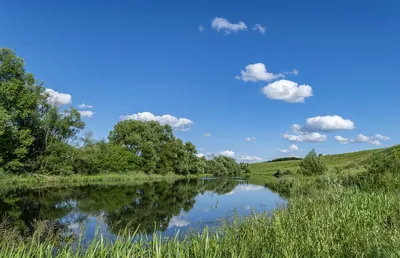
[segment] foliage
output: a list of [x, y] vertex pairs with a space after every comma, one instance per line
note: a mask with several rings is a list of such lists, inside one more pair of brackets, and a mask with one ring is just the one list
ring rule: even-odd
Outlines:
[[61, 142], [66, 143], [74, 137], [84, 125], [80, 120], [80, 113], [75, 109], [65, 110], [61, 115], [57, 107], [50, 105], [47, 99], [49, 97], [42, 85], [37, 85], [32, 74], [26, 73], [24, 66], [23, 60], [15, 55], [10, 49], [2, 48], [0, 50], [0, 168], [4, 171], [14, 173], [22, 173], [40, 167], [36, 162], [39, 157], [45, 153], [49, 153], [49, 149], [52, 144]]
[[298, 160], [302, 160], [302, 158], [298, 157], [281, 157], [283, 158], [279, 158], [268, 161], [266, 162], [276, 162], [285, 161]]
[[323, 174], [327, 169], [327, 168], [322, 159], [322, 156], [318, 155], [313, 148], [307, 155], [300, 163], [298, 173], [304, 175], [312, 175]]
[[235, 175], [245, 171], [249, 172], [248, 168], [243, 165], [239, 166], [235, 160], [224, 157], [216, 157], [211, 161], [196, 156], [197, 150], [191, 142], [184, 142], [173, 135], [172, 128], [168, 125], [161, 125], [155, 121], [146, 122], [130, 120], [118, 122], [109, 135], [109, 143], [103, 140], [98, 142], [92, 139], [92, 133], [86, 133], [79, 143], [78, 136], [84, 125], [78, 111], [73, 108], [62, 110], [41, 84], [37, 84], [32, 74], [26, 73], [23, 60], [15, 55], [10, 49], [0, 48], [0, 173], [20, 174], [33, 172], [49, 175], [97, 174], [102, 173], [135, 171], [140, 170], [148, 174], [159, 174], [166, 175], [172, 173], [183, 175], [192, 175], [204, 173], [209, 173], [219, 176]]
[[368, 164], [366, 173], [369, 175], [382, 175], [386, 173], [396, 174], [400, 174], [400, 147], [398, 146], [385, 150], [384, 150], [373, 155], [369, 165]]

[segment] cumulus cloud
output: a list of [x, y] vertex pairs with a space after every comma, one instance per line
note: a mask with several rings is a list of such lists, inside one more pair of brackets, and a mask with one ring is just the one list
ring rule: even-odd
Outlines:
[[254, 25], [252, 30], [257, 31], [258, 31], [262, 34], [265, 34], [266, 29], [265, 26], [263, 26], [259, 24], [256, 24]]
[[149, 121], [156, 121], [160, 123], [162, 125], [169, 125], [175, 130], [182, 131], [186, 131], [190, 129], [190, 127], [193, 123], [194, 122], [189, 119], [185, 118], [178, 118], [174, 116], [168, 114], [160, 116], [156, 116], [153, 114], [149, 112], [144, 112], [140, 113], [137, 113], [132, 115], [122, 116], [121, 115], [121, 120], [128, 120]]
[[226, 156], [226, 157], [235, 158], [235, 152], [228, 150], [223, 151], [219, 152], [219, 155]]
[[335, 116], [320, 116], [309, 118], [307, 119], [306, 124], [302, 129], [304, 131], [314, 132], [319, 131], [332, 131], [347, 130], [351, 130], [355, 129], [355, 126], [354, 122], [348, 119], [344, 119], [337, 115], [333, 115]]
[[311, 133], [305, 133], [297, 135], [285, 134], [282, 135], [282, 137], [290, 141], [295, 142], [322, 142], [327, 140], [327, 135], [322, 134], [315, 132]]
[[244, 139], [247, 141], [250, 142], [255, 142], [256, 138], [254, 137], [248, 137]]
[[293, 144], [291, 146], [290, 145], [288, 149], [277, 150], [280, 152], [283, 153], [291, 153], [291, 152], [293, 153], [299, 151], [300, 149], [297, 145]]
[[256, 63], [254, 64], [250, 64], [245, 67], [245, 70], [241, 70], [241, 74], [240, 76], [236, 76], [237, 79], [240, 79], [246, 82], [252, 81], [250, 82], [265, 81], [269, 81], [285, 76], [282, 74], [275, 74], [268, 72], [264, 64], [262, 63]]
[[297, 145], [293, 144], [290, 146], [289, 145], [289, 150], [294, 151], [299, 151], [299, 147]]
[[390, 140], [390, 138], [386, 136], [380, 135], [382, 134], [377, 134], [374, 136], [367, 136], [363, 134], [359, 133], [355, 138], [356, 139], [351, 139], [340, 136], [335, 136], [335, 138], [338, 142], [342, 144], [357, 143], [367, 143], [375, 145], [382, 145], [382, 141]]
[[69, 94], [61, 93], [56, 91], [52, 89], [46, 89], [45, 91], [48, 95], [47, 102], [52, 105], [58, 106], [70, 104], [72, 103], [72, 96]]
[[94, 107], [92, 105], [88, 105], [84, 103], [80, 104], [79, 103], [78, 107], [84, 109], [91, 109]]
[[224, 31], [226, 35], [227, 34], [230, 34], [231, 32], [235, 32], [235, 33], [242, 30], [246, 30], [247, 28], [246, 24], [244, 22], [240, 21], [236, 24], [232, 23], [226, 19], [224, 18], [217, 17], [215, 18], [214, 18], [211, 25], [213, 29], [214, 29], [217, 31]]
[[209, 133], [205, 133], [204, 136], [207, 137], [211, 137], [211, 134]]
[[306, 98], [313, 96], [313, 91], [311, 86], [307, 85], [298, 85], [298, 83], [288, 80], [283, 79], [278, 81], [273, 82], [262, 88], [262, 92], [270, 99], [281, 100], [291, 103], [303, 103]]
[[90, 111], [86, 110], [88, 111], [78, 111], [82, 117], [92, 118], [95, 113], [95, 112]]
[[302, 133], [302, 130], [301, 132], [302, 128], [301, 125], [297, 124], [293, 124], [291, 127], [292, 132], [298, 134]]
[[236, 159], [240, 161], [247, 162], [252, 162], [263, 161], [263, 159], [259, 157], [255, 156], [237, 156]]
[[206, 29], [204, 27], [203, 25], [199, 25], [198, 28], [199, 31], [202, 32]]
[[345, 137], [339, 136], [335, 136], [336, 141], [340, 142], [342, 144], [347, 144], [355, 141], [353, 140]]

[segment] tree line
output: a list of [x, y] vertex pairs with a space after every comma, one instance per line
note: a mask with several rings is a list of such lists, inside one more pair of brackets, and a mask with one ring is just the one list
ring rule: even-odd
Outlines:
[[183, 175], [207, 173], [217, 176], [235, 175], [248, 170], [247, 164], [238, 164], [234, 159], [223, 156], [213, 156], [209, 159], [197, 157], [196, 147], [190, 142], [184, 142], [174, 136], [172, 129], [169, 125], [162, 125], [154, 121], [144, 121], [127, 120], [118, 122], [111, 131], [107, 140], [94, 141], [92, 133], [85, 133], [84, 137], [79, 137], [85, 126], [77, 109], [72, 107], [62, 110], [60, 106], [51, 101], [52, 97], [42, 84], [37, 82], [33, 75], [25, 70], [23, 60], [11, 50], [6, 48], [0, 48], [0, 173], [22, 174], [27, 173], [40, 173], [60, 175], [80, 174], [91, 174], [113, 172], [142, 171], [148, 174], [164, 174], [173, 173]]

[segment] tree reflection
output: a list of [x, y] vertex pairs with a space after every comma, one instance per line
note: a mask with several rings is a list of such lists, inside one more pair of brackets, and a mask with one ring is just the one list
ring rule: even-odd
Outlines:
[[34, 220], [58, 220], [66, 226], [81, 222], [89, 216], [96, 216], [101, 214], [110, 232], [117, 233], [128, 226], [132, 230], [138, 229], [142, 232], [151, 233], [155, 230], [166, 231], [172, 217], [178, 215], [183, 210], [187, 212], [191, 210], [195, 203], [195, 197], [208, 191], [218, 194], [230, 193], [237, 185], [237, 181], [226, 179], [205, 180], [197, 179], [190, 179], [171, 182], [156, 182], [137, 185], [104, 186], [98, 185], [79, 187], [45, 188], [39, 189], [18, 189], [0, 192], [0, 215], [9, 217], [21, 230], [30, 229]]

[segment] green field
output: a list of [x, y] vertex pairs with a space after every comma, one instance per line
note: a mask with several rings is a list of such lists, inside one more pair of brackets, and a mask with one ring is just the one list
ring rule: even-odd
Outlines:
[[[350, 172], [360, 171], [364, 169], [364, 163], [375, 153], [383, 149], [373, 149], [375, 150], [370, 150], [355, 152], [340, 154], [330, 155], [326, 155], [322, 157], [329, 170], [334, 170], [336, 167], [341, 169]], [[267, 162], [261, 162], [252, 164], [251, 163], [249, 167], [251, 171], [251, 176], [270, 176], [274, 174], [278, 169], [283, 170], [290, 170], [295, 173], [300, 163], [300, 160], [291, 160], [289, 161]]]

